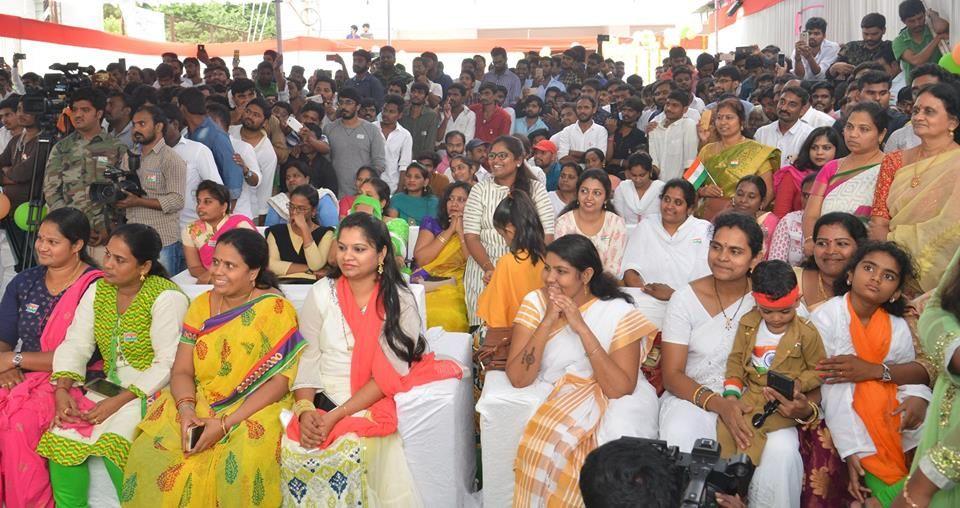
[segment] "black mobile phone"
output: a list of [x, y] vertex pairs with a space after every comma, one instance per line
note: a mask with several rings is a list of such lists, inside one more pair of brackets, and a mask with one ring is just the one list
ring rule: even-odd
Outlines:
[[85, 389], [96, 393], [106, 397], [113, 397], [118, 395], [125, 389], [121, 386], [105, 379], [96, 379], [98, 380], [91, 381], [84, 385]]
[[314, 404], [315, 408], [323, 410], [329, 412], [336, 408], [337, 406], [323, 391], [318, 391], [315, 395], [314, 400]]
[[121, 71], [125, 74], [127, 69], [126, 65], [126, 61], [125, 58], [119, 58], [118, 62], [121, 68]]
[[189, 434], [188, 451], [192, 451], [196, 446], [202, 434], [204, 427], [202, 426], [195, 426], [188, 429]]
[[783, 53], [779, 53], [777, 58], [777, 62], [780, 67], [785, 66], [785, 56]]
[[767, 386], [775, 390], [784, 397], [789, 400], [793, 400], [794, 388], [794, 381], [793, 379], [775, 371], [768, 371], [767, 376]]
[[198, 53], [201, 52], [205, 51], [205, 45], [203, 44], [199, 44], [198, 43], [197, 48]]

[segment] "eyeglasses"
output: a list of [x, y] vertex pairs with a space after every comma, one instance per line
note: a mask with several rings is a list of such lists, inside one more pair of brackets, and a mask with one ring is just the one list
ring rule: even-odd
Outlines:
[[287, 205], [288, 211], [295, 213], [309, 213], [311, 209], [310, 207], [303, 207], [297, 206], [291, 203]]
[[489, 160], [505, 160], [512, 155], [510, 152], [488, 152], [487, 156]]

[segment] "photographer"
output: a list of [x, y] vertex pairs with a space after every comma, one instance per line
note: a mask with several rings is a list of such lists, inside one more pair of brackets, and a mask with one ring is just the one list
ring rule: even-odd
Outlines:
[[[38, 141], [39, 128], [35, 116], [24, 113], [22, 102], [17, 108], [17, 119], [22, 130], [20, 134], [14, 137], [0, 155], [0, 184], [3, 188], [3, 192], [10, 200], [10, 210], [16, 210], [17, 207], [30, 199], [30, 189], [34, 176], [34, 169], [39, 146]], [[17, 239], [13, 244], [19, 254], [26, 239], [26, 233], [14, 224], [12, 219], [3, 221], [8, 235]], [[17, 272], [22, 267], [23, 259], [18, 259]], [[36, 177], [40, 182], [43, 178], [42, 167], [40, 173]]]
[[119, 139], [108, 134], [101, 126], [107, 99], [102, 92], [91, 87], [83, 87], [75, 90], [68, 103], [70, 110], [74, 131], [55, 144], [48, 159], [43, 184], [43, 191], [49, 211], [69, 206], [81, 210], [91, 222], [90, 253], [97, 262], [102, 262], [108, 231], [113, 225], [107, 223], [106, 206], [102, 203], [95, 203], [90, 199], [89, 188], [92, 183], [106, 183], [104, 172], [108, 166], [117, 166], [125, 155], [127, 148]]
[[[184, 191], [187, 167], [185, 161], [165, 143], [163, 136], [167, 121], [160, 109], [155, 106], [143, 106], [133, 116], [133, 140], [140, 145], [141, 160], [137, 173], [146, 196], [142, 197], [130, 193], [115, 204], [117, 208], [126, 210], [127, 222], [149, 225], [159, 233], [163, 246], [158, 259], [170, 273], [178, 273], [181, 269], [183, 255], [180, 240], [179, 216], [184, 204]], [[129, 171], [129, 159], [123, 161], [122, 169]]]

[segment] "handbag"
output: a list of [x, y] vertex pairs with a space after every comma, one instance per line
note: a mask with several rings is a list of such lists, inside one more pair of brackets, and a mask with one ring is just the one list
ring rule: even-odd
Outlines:
[[481, 370], [505, 370], [506, 363], [508, 356], [512, 334], [512, 327], [486, 327], [481, 331], [480, 344], [474, 355], [474, 359], [480, 366]]

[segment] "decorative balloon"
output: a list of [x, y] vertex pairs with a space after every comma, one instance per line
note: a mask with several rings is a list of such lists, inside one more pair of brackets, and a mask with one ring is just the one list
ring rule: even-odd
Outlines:
[[958, 43], [954, 48], [952, 53], [953, 59], [956, 62], [960, 63], [960, 43]]
[[960, 64], [953, 58], [951, 54], [943, 54], [938, 63], [941, 67], [950, 72], [954, 74], [960, 74]]
[[[14, 212], [14, 223], [21, 229], [25, 231], [36, 231], [36, 224], [32, 227], [28, 224], [30, 211], [30, 203], [23, 203], [18, 206]], [[37, 223], [43, 220], [47, 213], [47, 207], [45, 205], [39, 212], [39, 217], [35, 218]]]

